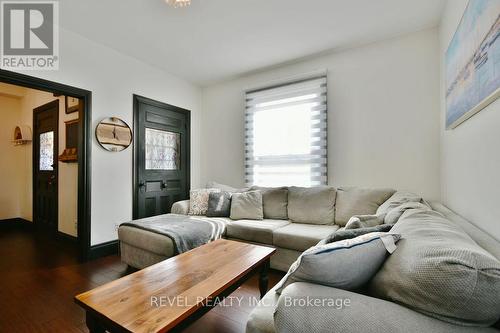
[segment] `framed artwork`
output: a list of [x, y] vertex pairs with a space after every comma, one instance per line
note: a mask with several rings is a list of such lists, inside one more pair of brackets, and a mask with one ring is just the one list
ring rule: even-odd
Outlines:
[[66, 108], [65, 113], [68, 114], [79, 111], [81, 107], [81, 103], [80, 99], [73, 97], [69, 96], [65, 96], [65, 104]]
[[98, 125], [96, 129], [96, 136], [97, 140], [103, 148], [109, 151], [113, 152], [117, 152], [121, 151], [125, 149], [131, 144], [132, 140], [132, 131], [128, 125], [122, 120], [116, 117], [110, 117], [102, 120]]
[[496, 100], [500, 95], [500, 0], [469, 0], [462, 18], [445, 54], [446, 98], [446, 129], [453, 129]]

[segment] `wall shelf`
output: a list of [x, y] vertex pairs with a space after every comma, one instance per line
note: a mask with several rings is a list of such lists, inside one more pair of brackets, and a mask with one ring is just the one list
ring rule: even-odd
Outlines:
[[12, 142], [15, 146], [29, 144], [32, 140], [32, 132], [30, 127], [26, 125], [19, 125], [21, 126], [16, 126], [14, 132], [14, 139]]

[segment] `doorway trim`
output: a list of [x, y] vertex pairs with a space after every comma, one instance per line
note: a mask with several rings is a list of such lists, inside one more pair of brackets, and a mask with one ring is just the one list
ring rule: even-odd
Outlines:
[[91, 128], [91, 100], [92, 95], [91, 91], [35, 77], [27, 75], [0, 69], [0, 82], [16, 85], [62, 95], [66, 95], [78, 98], [84, 100], [84, 106], [79, 112], [79, 130], [78, 145], [79, 149], [78, 154], [78, 235], [77, 240], [80, 260], [88, 260], [91, 248], [90, 243], [91, 221], [91, 147], [92, 143]]
[[[38, 185], [37, 184], [37, 175], [39, 172], [39, 165], [35, 163], [36, 157], [40, 158], [39, 154], [36, 150], [35, 140], [39, 140], [35, 137], [36, 129], [35, 131], [36, 121], [36, 115], [56, 107], [57, 111], [56, 127], [54, 139], [55, 151], [59, 153], [59, 120], [60, 112], [59, 107], [60, 107], [58, 98], [56, 99], [33, 109], [32, 128], [33, 137], [32, 146], [32, 205], [33, 221], [35, 228], [39, 226], [36, 216], [38, 206], [36, 203]], [[58, 228], [59, 224], [58, 210], [59, 204], [59, 172], [58, 159], [57, 161], [58, 153], [54, 157], [54, 162], [53, 169], [54, 169], [57, 181], [56, 194], [57, 199], [55, 204], [56, 210], [56, 228], [55, 233], [60, 233]]]
[[133, 219], [137, 219], [138, 215], [138, 195], [139, 183], [137, 166], [139, 157], [139, 146], [142, 142], [139, 142], [139, 103], [143, 103], [162, 108], [168, 108], [176, 112], [186, 115], [187, 136], [186, 141], [187, 146], [186, 149], [187, 153], [186, 172], [187, 183], [186, 185], [189, 193], [190, 186], [191, 166], [190, 167], [191, 159], [191, 113], [189, 110], [176, 106], [161, 102], [145, 97], [139, 95], [133, 94], [133, 172], [133, 189]]

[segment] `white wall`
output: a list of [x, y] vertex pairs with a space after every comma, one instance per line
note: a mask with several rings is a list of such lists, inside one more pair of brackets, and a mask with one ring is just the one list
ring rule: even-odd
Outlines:
[[[191, 173], [192, 186], [200, 186], [199, 119], [201, 92], [198, 87], [156, 68], [84, 38], [61, 28], [60, 33], [60, 69], [56, 71], [27, 71], [22, 73], [74, 86], [92, 91], [92, 132], [101, 119], [110, 116], [120, 117], [131, 126], [133, 115], [132, 94], [137, 94], [192, 110]], [[113, 153], [103, 150], [94, 139], [92, 146], [92, 160], [91, 245], [117, 239], [115, 224], [131, 220], [132, 216], [132, 146], [120, 153]]]
[[0, 220], [15, 218], [20, 217], [21, 206], [20, 201], [22, 189], [22, 183], [23, 173], [19, 166], [19, 162], [22, 158], [23, 150], [24, 146], [14, 146], [12, 142], [14, 134], [14, 128], [20, 124], [21, 114], [21, 101], [19, 96], [0, 95], [0, 182], [2, 189], [0, 192]]
[[242, 187], [244, 180], [244, 91], [273, 81], [322, 69], [328, 69], [328, 178], [331, 185], [351, 185], [381, 187], [391, 187], [408, 190], [423, 194], [428, 199], [440, 199], [439, 162], [439, 46], [437, 29], [432, 29], [319, 57], [211, 86], [203, 90], [202, 167], [202, 182], [214, 180]]
[[463, 14], [468, 0], [454, 0], [448, 2], [443, 15], [440, 28], [441, 89], [441, 127], [440, 127], [442, 150], [441, 165], [442, 193], [443, 200], [446, 205], [500, 240], [500, 202], [500, 155], [499, 151], [500, 141], [500, 104], [498, 100], [453, 130], [445, 131], [445, 104], [444, 55]]

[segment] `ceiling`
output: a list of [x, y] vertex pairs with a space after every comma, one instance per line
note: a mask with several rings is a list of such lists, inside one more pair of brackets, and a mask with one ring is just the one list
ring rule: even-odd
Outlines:
[[383, 39], [438, 25], [446, 0], [221, 0], [193, 0], [190, 7], [175, 9], [167, 5], [164, 0], [60, 0], [60, 23], [65, 28], [100, 43], [181, 77], [202, 86], [264, 68], [306, 57], [329, 50], [342, 48]]

